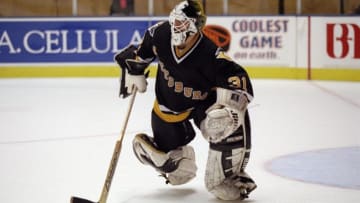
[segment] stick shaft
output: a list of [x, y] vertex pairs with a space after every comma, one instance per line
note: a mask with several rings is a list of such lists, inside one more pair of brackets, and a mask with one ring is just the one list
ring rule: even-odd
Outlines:
[[130, 98], [129, 104], [125, 117], [123, 125], [121, 131], [120, 136], [116, 142], [116, 143], [108, 170], [105, 182], [103, 186], [102, 192], [100, 198], [99, 203], [106, 203], [108, 195], [111, 185], [113, 177], [113, 176], [115, 172], [119, 157], [122, 147], [122, 143], [127, 126], [130, 115], [135, 99], [136, 93], [136, 89], [135, 89], [132, 94]]

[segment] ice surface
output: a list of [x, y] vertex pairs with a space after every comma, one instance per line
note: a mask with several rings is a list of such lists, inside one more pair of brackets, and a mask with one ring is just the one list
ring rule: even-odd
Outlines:
[[[118, 98], [118, 80], [114, 78], [94, 78], [90, 79], [73, 78], [51, 79], [0, 79], [0, 202], [11, 203], [68, 203], [72, 195], [83, 197], [96, 202], [99, 198], [114, 146], [121, 129], [128, 102]], [[360, 83], [344, 82], [273, 80], [253, 80], [255, 99], [250, 105], [250, 112], [253, 138], [252, 142], [253, 148], [250, 161], [247, 170], [257, 183], [258, 187], [245, 202], [264, 203], [349, 203], [360, 202], [360, 191], [356, 190], [306, 183], [280, 177], [266, 170], [270, 162], [280, 156], [305, 151], [360, 145], [359, 127], [360, 115]], [[223, 202], [214, 198], [204, 187], [204, 175], [208, 144], [199, 133], [191, 145], [195, 148], [198, 168], [197, 177], [189, 183], [181, 186], [170, 186], [149, 167], [140, 164], [133, 154], [131, 146], [132, 137], [137, 133], [142, 132], [150, 133], [150, 114], [154, 99], [154, 79], [149, 79], [149, 91], [137, 96], [126, 133], [120, 157], [107, 203], [134, 203], [171, 202], [175, 203], [194, 202], [208, 202], [212, 203]]]

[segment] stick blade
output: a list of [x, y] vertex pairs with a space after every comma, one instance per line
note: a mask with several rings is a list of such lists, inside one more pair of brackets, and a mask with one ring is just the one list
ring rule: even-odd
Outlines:
[[90, 201], [82, 198], [76, 197], [71, 197], [70, 203], [98, 203], [96, 202]]

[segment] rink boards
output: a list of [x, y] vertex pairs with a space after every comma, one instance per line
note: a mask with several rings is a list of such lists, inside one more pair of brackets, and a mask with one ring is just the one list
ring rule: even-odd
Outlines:
[[[215, 25], [219, 30], [213, 29], [213, 33], [220, 41], [230, 39], [227, 53], [234, 60], [246, 68], [251, 76], [255, 78], [277, 78], [298, 79], [341, 80], [360, 81], [360, 30], [359, 17], [353, 16], [233, 16], [220, 17], [209, 16], [207, 24], [211, 26]], [[159, 21], [168, 19], [163, 17], [153, 18], [137, 17], [127, 18], [111, 17], [93, 18], [82, 17], [78, 18], [4, 18], [0, 20], [0, 77], [113, 77], [118, 75], [119, 71], [113, 60], [114, 55], [129, 44], [139, 44], [146, 29]], [[155, 62], [150, 68], [154, 77], [156, 70]], [[224, 31], [229, 36], [224, 36]]]

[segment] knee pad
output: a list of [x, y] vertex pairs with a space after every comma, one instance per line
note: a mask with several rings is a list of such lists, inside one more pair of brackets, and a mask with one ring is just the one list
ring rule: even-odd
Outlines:
[[195, 161], [195, 154], [193, 148], [190, 146], [183, 146], [176, 149], [170, 151], [166, 153], [158, 150], [152, 138], [144, 134], [139, 134], [134, 137], [133, 143], [133, 149], [136, 156], [143, 164], [152, 166], [154, 168], [166, 179], [166, 183], [169, 183], [173, 185], [178, 185], [183, 184], [188, 182], [196, 176], [197, 167]]
[[245, 149], [244, 147], [237, 147], [231, 148], [228, 146], [222, 146], [215, 149], [210, 147], [208, 157], [206, 168], [205, 179], [205, 184], [208, 191], [213, 194], [218, 198], [224, 200], [230, 200], [243, 199], [247, 197], [250, 192], [256, 188], [256, 184], [254, 182], [244, 171], [249, 157], [250, 151]]

